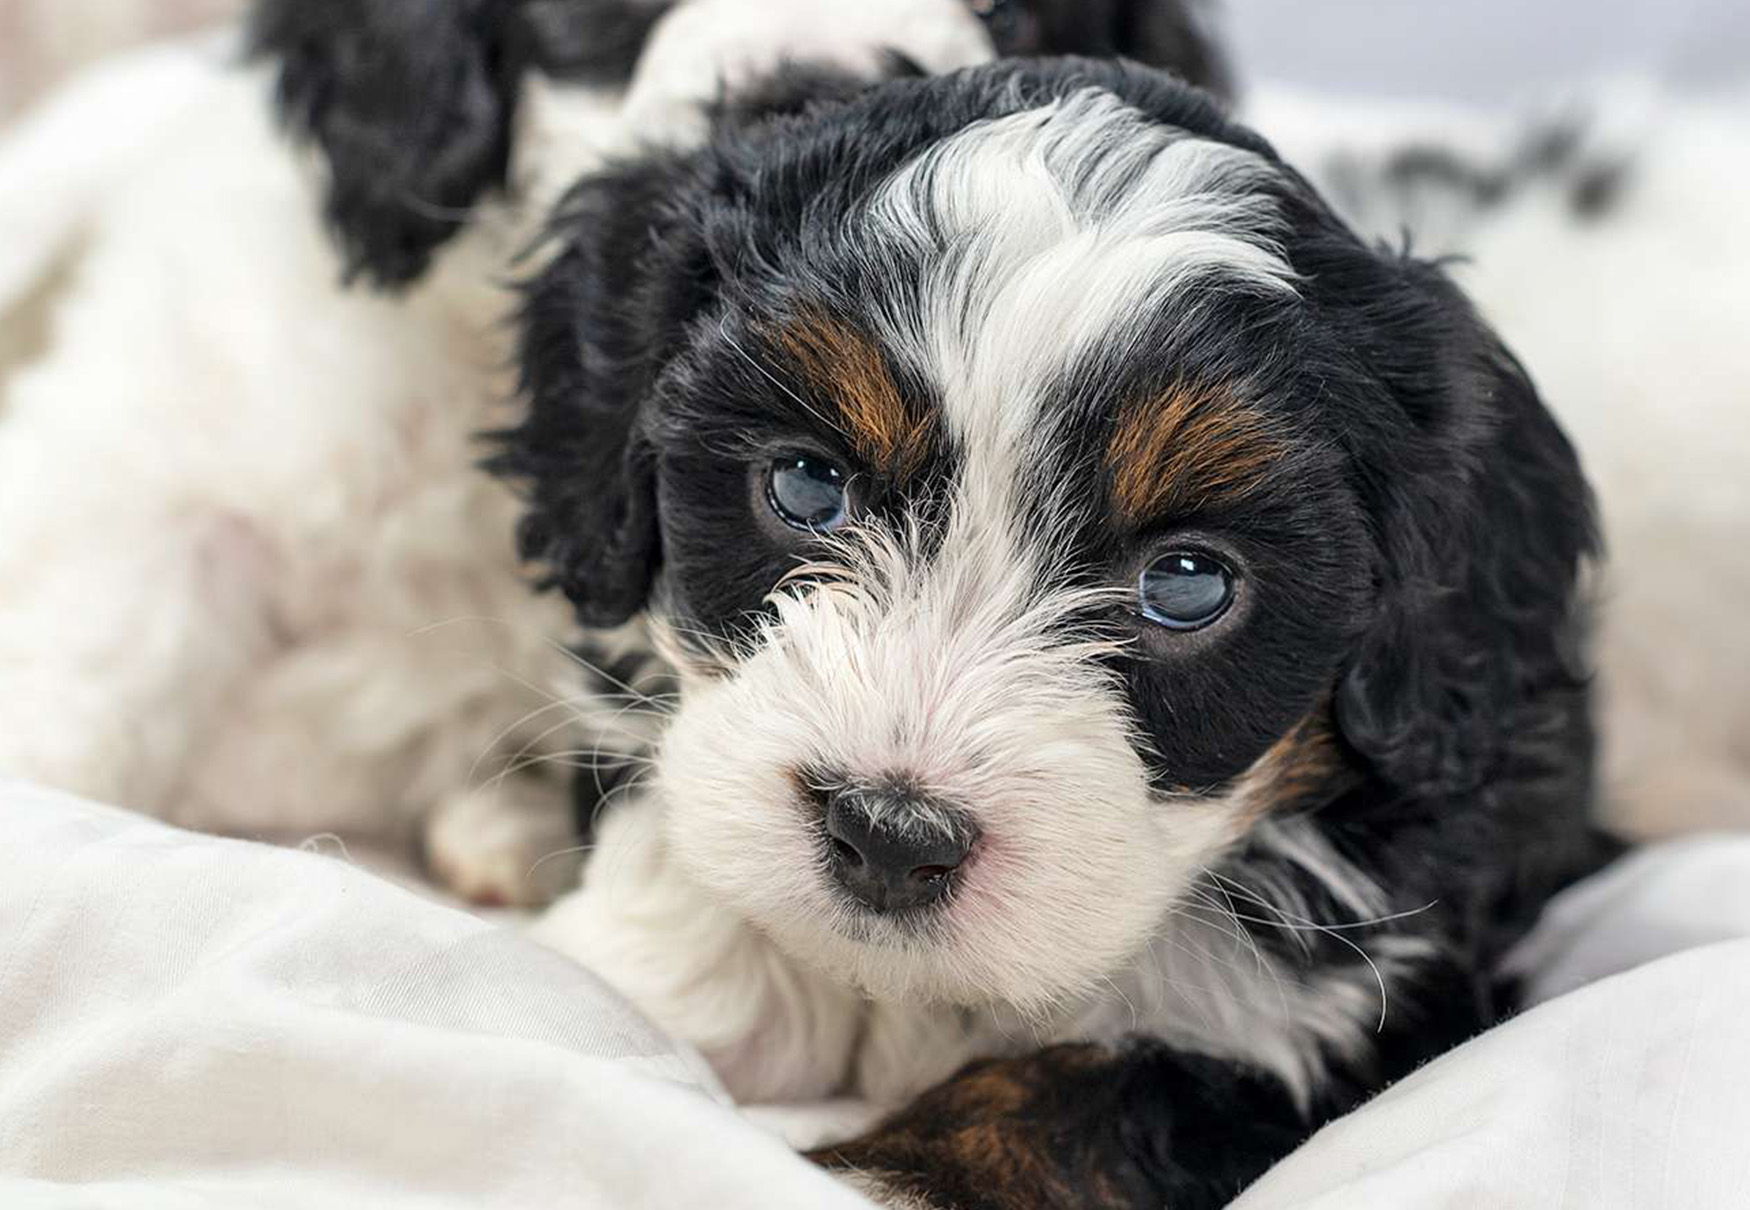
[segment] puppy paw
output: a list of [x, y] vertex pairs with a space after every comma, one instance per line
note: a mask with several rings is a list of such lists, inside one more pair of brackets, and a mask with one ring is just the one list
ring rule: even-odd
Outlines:
[[1175, 1050], [1157, 1041], [1135, 1038], [1119, 1046], [1064, 1044], [1023, 1055], [974, 1062], [856, 1139], [812, 1151], [810, 1157], [885, 1206], [999, 1210], [1219, 1210], [1316, 1128], [1278, 1078], [1224, 1059]]
[[441, 803], [425, 823], [424, 852], [428, 873], [439, 885], [469, 903], [484, 907], [536, 907], [546, 904], [575, 885], [581, 861], [569, 797], [562, 786], [512, 778], [456, 794]]

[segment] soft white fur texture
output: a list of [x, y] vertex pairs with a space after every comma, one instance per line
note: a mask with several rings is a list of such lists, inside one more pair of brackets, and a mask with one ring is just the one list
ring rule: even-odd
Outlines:
[[[679, 859], [658, 800], [646, 797], [606, 817], [580, 890], [557, 903], [536, 925], [535, 936], [602, 974], [666, 1029], [700, 1047], [738, 1100], [793, 1103], [852, 1093], [884, 1106], [897, 1105], [974, 1057], [1017, 1052], [1056, 1040], [1117, 1040], [1140, 1031], [1204, 1052], [1248, 1059], [1281, 1075], [1298, 1094], [1306, 1094], [1322, 1070], [1321, 1045], [1338, 1054], [1360, 1045], [1392, 1010], [1391, 982], [1425, 955], [1415, 944], [1373, 948], [1311, 982], [1283, 971], [1249, 941], [1241, 924], [1309, 930], [1343, 922], [1312, 918], [1284, 887], [1235, 880], [1169, 908], [1151, 894], [1157, 927], [1140, 948], [1078, 993], [1030, 1010], [992, 997], [976, 1004], [866, 996], [796, 953], [780, 938], [731, 911]], [[1286, 824], [1267, 826], [1259, 836], [1267, 847], [1308, 868], [1343, 896], [1359, 921], [1380, 915], [1380, 892], [1305, 830]], [[1161, 862], [1163, 877], [1184, 873], [1187, 836]], [[772, 864], [774, 885], [794, 886], [804, 872]], [[805, 952], [817, 953], [831, 939], [817, 933], [804, 939]], [[1208, 804], [1207, 813], [1219, 822], [1229, 804]]]
[[932, 148], [886, 184], [869, 208], [870, 238], [929, 264], [920, 306], [886, 317], [890, 339], [940, 390], [949, 427], [975, 451], [977, 468], [1008, 480], [1024, 469], [1015, 462], [1038, 429], [1038, 405], [1054, 380], [1091, 355], [1123, 357], [1132, 315], [1194, 312], [1196, 285], [1292, 296], [1295, 281], [1276, 241], [1280, 219], [1271, 200], [1251, 186], [1272, 171], [1258, 156], [1223, 144], [1188, 137], [1150, 121], [1109, 93], [1090, 88], [1057, 103], [974, 126]]
[[309, 193], [267, 117], [262, 76], [214, 64], [186, 70], [181, 106], [152, 128], [126, 115], [126, 96], [98, 88], [23, 139], [75, 147], [80, 130], [114, 120], [132, 124], [133, 155], [83, 175], [31, 174], [42, 158], [6, 163], [0, 197], [47, 193], [39, 211], [61, 228], [38, 251], [61, 257], [46, 352], [7, 376], [0, 454], [0, 769], [154, 811], [183, 824], [233, 832], [385, 831], [463, 789], [496, 737], [558, 685], [550, 639], [564, 633], [561, 610], [528, 594], [507, 550], [514, 502], [475, 471], [471, 431], [491, 420], [503, 354], [493, 332], [491, 228], [405, 301], [342, 290]]

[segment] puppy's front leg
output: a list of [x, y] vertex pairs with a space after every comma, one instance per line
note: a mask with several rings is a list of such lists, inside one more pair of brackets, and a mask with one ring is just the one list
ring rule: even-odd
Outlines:
[[841, 1093], [863, 1018], [855, 995], [790, 959], [767, 937], [698, 886], [678, 867], [664, 833], [666, 823], [659, 798], [652, 792], [618, 804], [603, 817], [578, 890], [558, 901], [533, 927], [533, 937], [598, 974], [670, 1034], [701, 1051], [738, 1102], [749, 1103], [812, 1101]]
[[1275, 1078], [1223, 1060], [1175, 1051], [1157, 1042], [1137, 1040], [1116, 1048], [1088, 1045], [1057, 1046], [1020, 1058], [977, 1062], [929, 1091], [866, 1135], [811, 1156], [882, 1204], [905, 1210], [1217, 1210], [1298, 1145], [1314, 1128]]

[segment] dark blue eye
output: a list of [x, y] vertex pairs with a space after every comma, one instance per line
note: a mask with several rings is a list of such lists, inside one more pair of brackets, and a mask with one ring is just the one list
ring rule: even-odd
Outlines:
[[769, 470], [768, 502], [778, 517], [794, 529], [812, 532], [824, 532], [839, 528], [847, 519], [845, 477], [838, 467], [820, 458], [797, 454], [774, 459]]
[[1226, 611], [1234, 596], [1234, 575], [1228, 568], [1209, 556], [1187, 552], [1173, 552], [1155, 560], [1141, 574], [1139, 584], [1140, 612], [1149, 620], [1168, 629], [1187, 631], [1199, 629], [1212, 623]]

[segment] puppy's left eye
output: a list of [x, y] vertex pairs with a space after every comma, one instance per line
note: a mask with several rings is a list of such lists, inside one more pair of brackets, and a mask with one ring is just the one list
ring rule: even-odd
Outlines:
[[811, 455], [793, 454], [773, 459], [768, 472], [768, 501], [775, 514], [790, 527], [807, 532], [825, 532], [839, 528], [847, 521], [846, 477], [838, 467], [823, 459]]
[[1235, 577], [1225, 565], [1207, 555], [1190, 552], [1172, 552], [1154, 561], [1142, 571], [1139, 582], [1139, 605], [1141, 614], [1154, 623], [1173, 630], [1188, 631], [1202, 629], [1220, 618], [1234, 599]]

